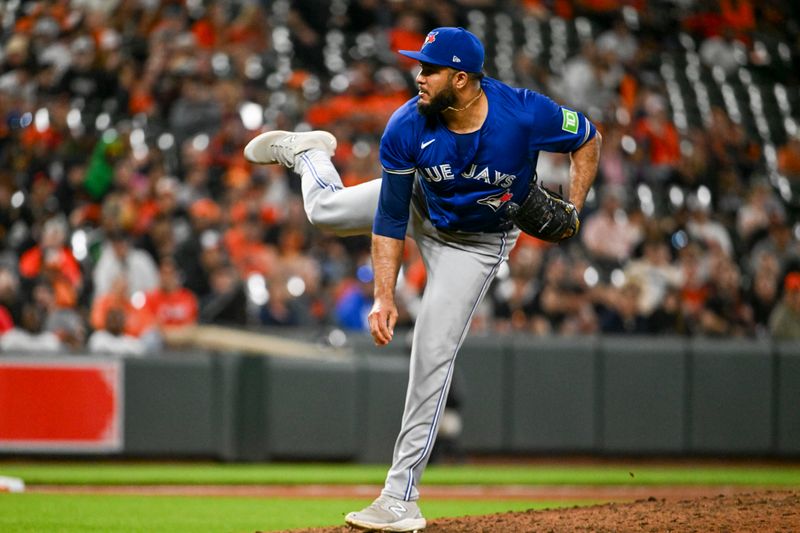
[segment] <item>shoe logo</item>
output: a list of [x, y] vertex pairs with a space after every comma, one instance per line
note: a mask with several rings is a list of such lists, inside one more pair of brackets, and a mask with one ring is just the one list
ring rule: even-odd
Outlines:
[[407, 508], [406, 508], [401, 504], [399, 502], [388, 507], [388, 510], [395, 514], [398, 518], [402, 517], [403, 513], [407, 513]]
[[431, 144], [436, 141], [435, 137], [434, 139], [429, 140], [421, 143], [421, 149], [424, 149]]

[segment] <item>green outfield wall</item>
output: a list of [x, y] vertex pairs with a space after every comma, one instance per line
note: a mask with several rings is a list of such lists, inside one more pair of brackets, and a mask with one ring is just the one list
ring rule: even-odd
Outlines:
[[[384, 463], [390, 461], [404, 403], [408, 361], [402, 342], [387, 350], [375, 348], [367, 337], [354, 337], [344, 352], [331, 356], [311, 347], [307, 356], [291, 358], [208, 352], [177, 352], [137, 358], [0, 354], [0, 454], [99, 454], [111, 456], [185, 458], [213, 458], [228, 461], [301, 460], [335, 460]], [[501, 338], [470, 337], [460, 352], [453, 384], [454, 407], [464, 423], [457, 445], [466, 454], [557, 454], [796, 457], [800, 455], [800, 344], [659, 337], [611, 337], [571, 338], [510, 336]], [[62, 391], [57, 380], [74, 368], [83, 375]]]

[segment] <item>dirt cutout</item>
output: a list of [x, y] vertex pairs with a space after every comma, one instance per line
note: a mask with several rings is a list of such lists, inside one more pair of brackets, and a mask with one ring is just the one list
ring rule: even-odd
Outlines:
[[[582, 532], [603, 533], [646, 532], [660, 533], [667, 532], [716, 532], [745, 533], [800, 532], [800, 491], [768, 491], [742, 494], [732, 494], [686, 500], [675, 500], [651, 498], [630, 503], [613, 503], [595, 506], [496, 514], [481, 516], [431, 520], [423, 533], [563, 533]], [[292, 533], [355, 533], [355, 530], [345, 527], [320, 528], [292, 530]]]

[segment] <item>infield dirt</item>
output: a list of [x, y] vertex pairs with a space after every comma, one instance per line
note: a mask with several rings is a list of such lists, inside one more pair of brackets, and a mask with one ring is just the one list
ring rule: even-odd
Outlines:
[[[652, 497], [630, 503], [617, 503], [565, 509], [544, 510], [431, 520], [424, 533], [490, 533], [517, 532], [544, 533], [591, 532], [595, 533], [646, 532], [754, 532], [763, 533], [800, 531], [800, 491], [765, 491], [761, 492], [729, 494], [684, 500]], [[354, 533], [352, 529], [345, 527], [330, 527], [292, 530], [292, 533]]]

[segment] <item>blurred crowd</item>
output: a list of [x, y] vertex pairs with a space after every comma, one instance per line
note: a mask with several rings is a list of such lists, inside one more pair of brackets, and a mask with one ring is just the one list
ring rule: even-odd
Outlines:
[[[305, 220], [298, 177], [280, 166], [250, 166], [241, 155], [246, 141], [265, 129], [329, 129], [340, 143], [334, 161], [348, 186], [379, 177], [378, 144], [386, 119], [414, 92], [415, 67], [393, 51], [419, 48], [429, 28], [459, 24], [480, 33], [487, 43], [487, 74], [539, 91], [587, 113], [604, 134], [600, 171], [584, 212], [579, 236], [557, 247], [524, 236], [474, 319], [476, 333], [528, 332], [539, 334], [666, 334], [800, 339], [800, 127], [800, 10], [794, 2], [738, 0], [608, 1], [596, 0], [456, 0], [433, 2], [418, 0], [217, 0], [6, 0], [0, 7], [0, 336], [2, 350], [76, 350], [144, 354], [168, 344], [170, 329], [197, 323], [258, 327], [298, 326], [363, 330], [372, 295], [368, 237], [337, 238], [316, 229]], [[664, 67], [688, 52], [699, 61], [695, 71], [721, 77], [750, 72], [769, 87], [781, 87], [779, 136], [759, 122], [754, 127], [733, 111], [755, 105], [727, 92], [723, 103], [698, 97], [700, 106], [680, 105]], [[426, 274], [418, 253], [410, 241], [398, 286], [402, 325], [412, 326]], [[568, 184], [568, 157], [543, 153], [537, 174], [553, 190]]]

